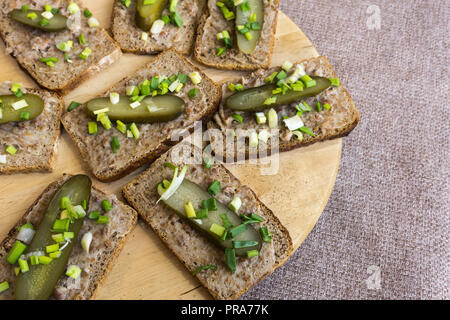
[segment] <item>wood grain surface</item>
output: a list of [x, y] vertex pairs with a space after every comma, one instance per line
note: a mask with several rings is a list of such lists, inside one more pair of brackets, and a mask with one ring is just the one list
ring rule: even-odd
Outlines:
[[[241, 164], [226, 166], [244, 183], [251, 187], [265, 204], [273, 210], [290, 232], [295, 248], [299, 247], [315, 225], [327, 202], [334, 184], [339, 166], [342, 142], [338, 139], [281, 154], [278, 172], [274, 175], [261, 175], [260, 170], [264, 165]], [[130, 237], [112, 270], [98, 292], [96, 299], [212, 299], [209, 294], [169, 251], [152, 231], [141, 220]], [[48, 184], [60, 177], [62, 173], [89, 173], [86, 166], [82, 161], [75, 146], [68, 137], [67, 133], [63, 131], [57, 151], [55, 167], [53, 173], [41, 174], [0, 175], [0, 238], [4, 238], [10, 229]], [[125, 54], [121, 59], [102, 73], [90, 79], [64, 97], [66, 105], [73, 101], [86, 102], [149, 61], [151, 57]], [[309, 40], [297, 26], [280, 11], [277, 29], [275, 48], [272, 65], [280, 65], [286, 60], [295, 61], [317, 56], [317, 52]], [[36, 87], [36, 83], [19, 67], [13, 58], [6, 54], [4, 44], [0, 43], [0, 81], [8, 80], [22, 83], [27, 86]], [[109, 28], [113, 0], [98, 0], [85, 2], [104, 28]], [[109, 184], [102, 183], [94, 179], [94, 184], [107, 192], [115, 193], [121, 198], [120, 192], [121, 187], [146, 168], [144, 167], [124, 178]], [[218, 81], [239, 77], [240, 72], [222, 71], [201, 67], [213, 80]]]

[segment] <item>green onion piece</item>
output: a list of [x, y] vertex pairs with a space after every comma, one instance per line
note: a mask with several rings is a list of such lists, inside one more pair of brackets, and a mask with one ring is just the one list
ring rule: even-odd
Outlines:
[[66, 239], [73, 239], [74, 237], [74, 232], [64, 232], [63, 236], [65, 240]]
[[23, 13], [27, 13], [29, 9], [29, 6], [27, 5], [22, 5], [21, 10]]
[[30, 262], [32, 266], [40, 264], [39, 263], [39, 257], [35, 255], [34, 255], [30, 257]]
[[254, 213], [251, 213], [250, 218], [257, 221], [262, 222], [264, 221], [264, 218]]
[[63, 209], [67, 209], [71, 206], [71, 202], [69, 198], [67, 197], [62, 197], [61, 200], [60, 208]]
[[121, 0], [121, 2], [124, 6], [128, 8], [130, 6], [131, 2], [131, 0]]
[[275, 96], [271, 96], [273, 97], [268, 98], [264, 101], [264, 105], [271, 105], [276, 103], [277, 99], [277, 97]]
[[180, 28], [182, 27], [183, 23], [183, 21], [178, 13], [179, 12], [172, 12], [170, 18], [171, 16], [171, 20], [173, 24]]
[[51, 11], [52, 14], [55, 15], [59, 13], [59, 9], [57, 8], [52, 8]]
[[46, 19], [44, 18], [40, 20], [39, 23], [40, 26], [45, 26], [49, 24], [49, 21]]
[[230, 222], [226, 213], [223, 213], [218, 216], [221, 218], [223, 225], [226, 229], [228, 229], [232, 227], [233, 227], [232, 223]]
[[72, 266], [69, 266], [66, 272], [66, 275], [69, 277], [74, 278], [72, 279], [77, 279], [80, 275], [82, 271], [81, 268], [75, 265], [70, 265]]
[[234, 197], [230, 204], [229, 205], [230, 209], [231, 208], [236, 214], [240, 208], [242, 204], [242, 202], [240, 198], [238, 197]]
[[308, 88], [313, 87], [317, 85], [316, 81], [309, 76], [307, 75], [305, 75], [301, 77], [302, 82], [305, 84], [306, 88]]
[[261, 25], [257, 22], [252, 22], [251, 25], [251, 29], [254, 30], [261, 30]]
[[317, 101], [317, 108], [318, 112], [321, 112], [322, 111], [322, 107], [320, 101]]
[[250, 11], [251, 8], [250, 7], [249, 1], [248, 3], [247, 1], [243, 3], [240, 6], [242, 11]]
[[304, 90], [304, 86], [303, 82], [298, 81], [292, 84], [291, 85], [291, 86], [294, 91], [302, 91]]
[[61, 251], [55, 251], [57, 252], [53, 252], [49, 254], [49, 257], [53, 259], [56, 259], [60, 257], [62, 253]]
[[219, 181], [215, 180], [214, 180], [212, 184], [208, 187], [208, 192], [211, 194], [215, 196], [216, 195], [220, 192], [221, 186]]
[[80, 105], [81, 107], [81, 103], [73, 101], [72, 101], [69, 106], [68, 109], [69, 112], [79, 107]]
[[[176, 8], [178, 3], [178, 0], [171, 0], [169, 7], [169, 11], [172, 12], [176, 12]], [[145, 0], [144, 1], [145, 3]]]
[[246, 224], [241, 224], [239, 225], [234, 227], [229, 230], [230, 237], [233, 238], [235, 237], [246, 230], [247, 230], [247, 228]]
[[188, 78], [186, 74], [179, 73], [177, 79], [181, 82], [179, 83], [185, 84], [187, 82], [187, 78]]
[[52, 7], [51, 6], [46, 4], [44, 7], [45, 9], [45, 11], [50, 12], [51, 12]]
[[336, 87], [340, 86], [340, 80], [337, 78], [329, 78], [330, 81], [332, 86], [336, 86]]
[[287, 78], [287, 75], [285, 71], [283, 70], [282, 70], [277, 74], [276, 78], [279, 80], [283, 80]]
[[210, 169], [214, 163], [214, 159], [208, 157], [204, 157], [203, 160], [203, 164], [206, 169]]
[[31, 229], [34, 230], [34, 229], [33, 225], [29, 222], [26, 223], [20, 227], [19, 227], [18, 231], [19, 229], [19, 231], [25, 228]]
[[225, 250], [226, 264], [232, 272], [233, 273], [235, 273], [236, 269], [236, 260], [235, 249], [226, 248]]
[[304, 100], [300, 106], [301, 110], [306, 111], [312, 111], [312, 109]]
[[243, 123], [243, 117], [240, 115], [236, 113], [233, 113], [232, 118], [240, 123]]
[[91, 12], [87, 9], [85, 9], [84, 12], [84, 16], [87, 18], [89, 18], [93, 16]]
[[58, 219], [56, 220], [55, 221], [53, 227], [53, 231], [58, 232], [67, 232], [69, 228], [70, 223], [70, 219], [61, 219], [63, 220]]
[[169, 24], [171, 20], [169, 16], [167, 15], [163, 15], [161, 18], [161, 20], [163, 20], [165, 25]]
[[84, 34], [80, 34], [79, 37], [79, 42], [81, 45], [85, 45], [86, 44], [86, 40], [85, 39]]
[[16, 276], [20, 273], [20, 267], [15, 267], [14, 270], [15, 277]]
[[233, 245], [233, 248], [245, 248], [252, 247], [258, 245], [258, 241], [232, 241]]
[[18, 260], [20, 269], [22, 273], [24, 273], [29, 271], [29, 267], [27, 261], [25, 260], [20, 259]]
[[99, 211], [93, 211], [89, 213], [88, 218], [91, 219], [98, 219], [101, 214], [101, 212]]
[[27, 247], [28, 246], [19, 241], [17, 240], [16, 240], [12, 248], [8, 254], [7, 257], [7, 262], [13, 265], [14, 264], [16, 263], [19, 258], [23, 253], [26, 249]]
[[299, 130], [313, 137], [315, 137], [315, 135], [308, 127], [304, 126], [300, 128], [299, 129]]
[[87, 209], [87, 200], [83, 200], [81, 205], [84, 210], [86, 211]]
[[[184, 208], [186, 215], [187, 218], [196, 218], [196, 214], [195, 210], [191, 201], [188, 201], [188, 202], [184, 204]], [[159, 185], [158, 183], [158, 189], [157, 187], [158, 194], [163, 194], [166, 190], [161, 182]]]
[[109, 118], [106, 113], [101, 113], [97, 116], [97, 120], [100, 121], [100, 122], [104, 128], [104, 129], [109, 130], [112, 128], [112, 124]]
[[113, 137], [113, 138], [110, 144], [112, 149], [113, 154], [114, 153], [117, 153], [117, 151], [120, 147], [120, 144], [117, 137]]
[[54, 241], [58, 243], [62, 242], [66, 239], [64, 239], [64, 235], [61, 233], [57, 233], [59, 234], [54, 234], [51, 236]]
[[140, 135], [140, 133], [135, 123], [133, 123], [131, 124], [129, 129], [130, 129], [133, 135], [136, 140], [139, 139]]
[[169, 162], [165, 162], [164, 166], [171, 169], [175, 170], [177, 167], [175, 164]]
[[210, 211], [215, 211], [217, 210], [217, 206], [216, 199], [214, 198], [210, 198], [210, 199], [202, 201], [202, 205], [204, 209], [208, 209]]
[[14, 146], [10, 145], [9, 144], [6, 148], [6, 152], [12, 155], [16, 154], [17, 150]]
[[28, 13], [27, 15], [27, 19], [28, 18], [32, 20], [36, 19], [37, 18], [37, 14], [34, 12], [30, 13]]
[[220, 56], [226, 53], [226, 48], [224, 47], [217, 47], [216, 50], [216, 56]]
[[224, 227], [219, 225], [215, 223], [213, 223], [210, 228], [209, 230], [213, 233], [217, 235], [218, 237], [222, 237], [223, 233], [225, 232], [225, 228]]
[[209, 212], [207, 208], [203, 208], [205, 209], [201, 209], [195, 213], [195, 218], [198, 219], [204, 219], [208, 218], [208, 212]]
[[268, 83], [273, 83], [273, 82], [275, 78], [278, 74], [278, 72], [275, 72], [270, 75], [271, 76], [266, 77], [265, 82]]
[[97, 133], [98, 131], [97, 123], [95, 122], [88, 122], [88, 133], [92, 135], [93, 134]]
[[101, 204], [102, 209], [106, 212], [109, 212], [113, 207], [111, 203], [107, 200], [106, 199], [102, 201]]
[[79, 55], [80, 58], [84, 60], [88, 58], [91, 55], [92, 51], [89, 47], [86, 47]]
[[39, 259], [39, 263], [45, 265], [51, 264], [50, 263], [53, 259], [50, 257], [44, 256], [40, 256]]
[[195, 269], [193, 273], [194, 277], [198, 272], [205, 270], [211, 269], [212, 270], [216, 270], [217, 268], [217, 266], [215, 265], [202, 265], [204, 266], [200, 266]]
[[20, 88], [18, 89], [14, 92], [14, 94], [15, 96], [19, 98], [20, 98], [24, 95], [23, 94]]
[[220, 236], [220, 240], [225, 241], [228, 237], [228, 231], [226, 230], [223, 234], [221, 238]]
[[20, 117], [19, 115], [20, 120], [29, 120], [30, 114], [30, 112], [26, 111], [24, 111], [20, 113]]
[[192, 89], [188, 92], [188, 96], [191, 98], [195, 98], [197, 95], [197, 90], [198, 89], [194, 88]]
[[250, 258], [254, 257], [259, 255], [259, 251], [257, 250], [249, 250], [251, 251], [247, 251], [247, 257]]
[[97, 218], [97, 223], [100, 224], [106, 224], [110, 221], [109, 220], [108, 216], [102, 215], [103, 216], [99, 216], [98, 220]]
[[266, 242], [271, 242], [272, 240], [271, 236], [269, 234], [267, 227], [261, 227], [260, 229], [260, 233], [263, 241]]
[[237, 91], [242, 91], [243, 89], [243, 85], [241, 84], [237, 84], [236, 83], [235, 88]]
[[51, 253], [54, 252], [59, 251], [59, 243], [55, 243], [57, 244], [54, 244], [46, 246], [46, 251], [47, 253]]
[[9, 283], [7, 281], [3, 281], [5, 282], [0, 283], [0, 293], [1, 293], [9, 289]]
[[327, 103], [326, 102], [323, 106], [326, 110], [330, 110], [331, 109], [331, 105]]

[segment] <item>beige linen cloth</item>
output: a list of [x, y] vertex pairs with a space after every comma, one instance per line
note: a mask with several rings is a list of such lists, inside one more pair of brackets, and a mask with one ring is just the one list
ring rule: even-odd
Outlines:
[[309, 237], [284, 266], [241, 298], [246, 299], [450, 299], [450, 227], [449, 179], [450, 173], [450, 117], [449, 76], [450, 0], [344, 1], [319, 0], [315, 1], [281, 0], [281, 8], [310, 38], [320, 53], [328, 57], [345, 85], [352, 95], [361, 115], [361, 123], [344, 141], [341, 165], [335, 187], [325, 211]]

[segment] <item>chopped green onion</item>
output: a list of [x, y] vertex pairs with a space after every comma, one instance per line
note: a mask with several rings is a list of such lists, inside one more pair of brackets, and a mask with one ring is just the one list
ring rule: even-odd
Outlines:
[[258, 245], [258, 241], [232, 241], [233, 245], [233, 248], [245, 248], [252, 247]]
[[317, 101], [317, 108], [318, 112], [321, 112], [322, 111], [322, 107], [320, 101]]
[[203, 160], [203, 164], [206, 169], [210, 169], [214, 163], [214, 159], [208, 157], [204, 157]]
[[298, 129], [301, 129], [299, 130], [313, 137], [315, 137], [315, 135], [308, 127], [304, 126]]
[[26, 223], [20, 227], [19, 227], [18, 231], [19, 229], [19, 231], [25, 228], [31, 229], [34, 230], [34, 229], [33, 225], [29, 222]]
[[81, 268], [75, 265], [70, 265], [72, 266], [69, 266], [66, 272], [66, 275], [69, 277], [74, 278], [72, 279], [77, 279], [80, 275], [82, 271]]
[[133, 135], [136, 140], [139, 139], [140, 135], [140, 133], [135, 123], [133, 123], [131, 124], [129, 129], [130, 129]]
[[184, 208], [187, 218], [196, 218], [196, 214], [195, 210], [191, 201], [188, 201], [188, 202], [184, 204]]
[[72, 4], [69, 4], [68, 8], [67, 8], [70, 13], [73, 14], [78, 13], [80, 10], [79, 6], [75, 3], [70, 3]]
[[7, 281], [3, 281], [5, 282], [0, 283], [0, 293], [1, 293], [9, 289], [9, 283]]
[[271, 242], [272, 240], [271, 236], [269, 234], [267, 227], [261, 227], [260, 230], [261, 237], [264, 242]]
[[304, 86], [303, 82], [298, 81], [292, 84], [291, 85], [291, 86], [294, 91], [302, 91], [304, 90]]
[[267, 121], [267, 119], [264, 113], [262, 112], [258, 112], [254, 115], [256, 116], [256, 120], [258, 124], [265, 124]]
[[47, 253], [51, 253], [54, 252], [59, 251], [59, 243], [55, 243], [57, 244], [54, 244], [46, 246], [46, 251]]
[[86, 59], [91, 55], [92, 51], [89, 47], [86, 47], [79, 55], [80, 58], [84, 60], [85, 59]]
[[191, 98], [195, 98], [197, 95], [197, 90], [198, 89], [194, 88], [192, 89], [188, 92], [188, 96]]
[[230, 202], [229, 206], [236, 214], [240, 208], [242, 204], [242, 202], [240, 198], [235, 196], [231, 202]]
[[217, 266], [215, 265], [202, 265], [204, 266], [200, 266], [195, 269], [193, 273], [194, 277], [198, 272], [205, 270], [211, 269], [212, 270], [216, 270], [217, 268]]
[[181, 82], [179, 83], [185, 84], [187, 81], [187, 77], [188, 79], [187, 75], [180, 73], [179, 73], [177, 77], [177, 79]]
[[[50, 263], [53, 259], [51, 257], [43, 256], [39, 256], [39, 263], [45, 265], [51, 264]], [[56, 253], [55, 251], [54, 253]]]
[[209, 230], [213, 233], [217, 235], [219, 237], [221, 237], [225, 231], [225, 229], [224, 227], [219, 225], [215, 223], [213, 223], [210, 228]]
[[305, 84], [306, 88], [308, 88], [313, 87], [317, 85], [316, 81], [309, 76], [307, 75], [305, 75], [301, 77], [302, 82]]
[[247, 251], [247, 257], [250, 258], [254, 257], [259, 255], [259, 251], [257, 250], [249, 250], [251, 251]]
[[183, 24], [183, 20], [181, 18], [178, 12], [172, 12], [170, 16], [172, 23], [178, 27], [181, 28]]
[[201, 83], [202, 79], [202, 78], [199, 72], [193, 72], [188, 75], [193, 84], [196, 85], [200, 83]]
[[62, 242], [66, 239], [64, 239], [64, 235], [61, 233], [57, 233], [59, 234], [54, 234], [51, 236], [54, 241], [58, 243]]
[[127, 129], [126, 124], [122, 122], [119, 120], [117, 120], [116, 123], [117, 124], [116, 127], [118, 131], [124, 134], [125, 134]]
[[228, 229], [232, 227], [233, 227], [232, 223], [230, 222], [226, 213], [223, 213], [218, 216], [221, 218], [223, 225], [226, 229]]
[[15, 264], [19, 258], [23, 253], [26, 250], [27, 246], [21, 242], [17, 240], [16, 240], [12, 248], [9, 253], [8, 252], [7, 259], [8, 263], [13, 264]]
[[40, 26], [45, 26], [49, 24], [50, 23], [49, 20], [48, 20], [44, 18], [40, 20], [39, 23]]
[[85, 9], [84, 12], [84, 16], [87, 18], [89, 18], [93, 16], [91, 12], [87, 9]]
[[92, 135], [93, 134], [97, 133], [98, 131], [97, 123], [95, 122], [88, 122], [88, 133]]
[[69, 228], [70, 222], [70, 220], [68, 219], [61, 219], [63, 220], [58, 219], [56, 220], [55, 221], [53, 227], [53, 231], [58, 232], [67, 232]]
[[216, 199], [214, 198], [210, 198], [210, 199], [202, 201], [202, 205], [204, 209], [208, 209], [210, 211], [215, 211], [217, 210], [217, 206]]
[[254, 213], [251, 213], [250, 216], [250, 218], [257, 221], [262, 222], [264, 221], [264, 218]]
[[17, 150], [14, 146], [10, 145], [9, 144], [6, 148], [6, 152], [12, 155], [16, 154]]
[[236, 113], [233, 113], [232, 118], [238, 122], [241, 123], [243, 123], [243, 117], [240, 115]]
[[29, 9], [29, 5], [22, 5], [21, 10], [23, 13], [27, 13]]
[[79, 38], [79, 42], [81, 45], [85, 45], [86, 44], [86, 40], [85, 39], [84, 34], [80, 34], [78, 40]]
[[61, 251], [55, 251], [57, 252], [53, 252], [49, 254], [49, 257], [53, 259], [56, 259], [60, 257], [62, 253]]
[[72, 101], [69, 106], [68, 109], [69, 112], [79, 107], [80, 105], [81, 107], [81, 103], [80, 103], [73, 101]]
[[204, 219], [208, 218], [208, 213], [209, 213], [208, 209], [201, 209], [195, 213], [195, 218], [198, 219]]
[[330, 81], [332, 86], [336, 86], [336, 87], [340, 86], [340, 80], [337, 78], [329, 78]]
[[34, 12], [27, 14], [27, 18], [33, 20], [37, 18], [37, 14]]
[[272, 108], [268, 111], [267, 116], [268, 120], [268, 124], [271, 129], [274, 129], [278, 127], [278, 115], [276, 111]]
[[40, 264], [39, 263], [39, 257], [35, 255], [34, 255], [30, 257], [30, 261], [32, 266]]
[[61, 203], [60, 205], [61, 209], [66, 209], [70, 207], [71, 206], [71, 202], [69, 198], [67, 197], [62, 197], [61, 199]]
[[247, 228], [246, 224], [241, 224], [239, 225], [234, 227], [229, 230], [230, 237], [233, 238], [245, 231], [247, 230]]
[[17, 276], [20, 272], [20, 267], [15, 267], [14, 270], [14, 274]]
[[214, 180], [212, 184], [208, 187], [208, 192], [211, 194], [215, 196], [216, 195], [220, 192], [221, 186], [219, 181], [215, 180]]
[[327, 103], [326, 102], [323, 106], [326, 110], [330, 110], [331, 109], [331, 105]]
[[74, 237], [74, 232], [64, 232], [64, 236], [63, 234], [64, 239], [73, 239]]
[[169, 8], [170, 13], [171, 12], [176, 12], [176, 8], [178, 3], [178, 0], [171, 0]]
[[216, 48], [216, 56], [220, 56], [224, 54], [225, 54], [227, 49], [224, 47], [220, 47]]
[[241, 4], [240, 5], [241, 10], [245, 12], [246, 11], [250, 11], [251, 9], [249, 2], [245, 1], [247, 2], [245, 2]]
[[121, 0], [121, 2], [124, 6], [128, 8], [130, 6], [131, 2], [131, 0]]
[[117, 153], [117, 151], [120, 147], [120, 144], [117, 137], [113, 137], [111, 143], [110, 143], [112, 150], [113, 153]]
[[235, 273], [236, 269], [236, 260], [235, 249], [226, 248], [225, 250], [226, 264], [232, 272], [233, 273]]
[[270, 75], [271, 76], [266, 77], [265, 82], [268, 83], [273, 83], [273, 82], [275, 78], [278, 74], [278, 72], [275, 72]]
[[19, 115], [20, 120], [29, 120], [30, 114], [30, 112], [26, 111], [24, 111], [20, 113], [20, 117]]
[[162, 22], [163, 20], [165, 25], [169, 24], [171, 20], [169, 16], [167, 15], [163, 15], [161, 18]]
[[102, 209], [106, 212], [109, 212], [113, 207], [111, 203], [106, 199], [104, 200], [102, 200], [101, 205]]
[[106, 224], [110, 221], [109, 220], [108, 216], [103, 215], [101, 216], [97, 219], [97, 223], [100, 224]]
[[29, 267], [27, 261], [25, 260], [20, 259], [18, 260], [20, 269], [22, 273], [24, 273], [29, 271]]
[[97, 118], [99, 118], [98, 119], [104, 128], [104, 129], [109, 130], [112, 128], [112, 124], [109, 118], [106, 113], [100, 113]]
[[89, 213], [88, 218], [91, 219], [98, 219], [98, 218], [101, 214], [101, 212], [99, 211], [93, 211]]
[[229, 21], [235, 19], [235, 13], [227, 8], [223, 2], [217, 2], [216, 5], [221, 9], [222, 13], [227, 21]]
[[268, 98], [264, 101], [264, 105], [271, 105], [276, 103], [277, 99], [277, 97], [275, 96], [271, 96], [273, 97]]

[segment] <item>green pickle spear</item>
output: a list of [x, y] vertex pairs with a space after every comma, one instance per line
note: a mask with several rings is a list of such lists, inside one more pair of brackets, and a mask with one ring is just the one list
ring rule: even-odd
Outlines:
[[153, 3], [145, 5], [145, 0], [137, 0], [137, 4], [135, 20], [138, 27], [144, 31], [148, 31], [152, 26], [155, 20], [159, 19], [164, 9], [168, 4], [170, 0], [154, 0]]
[[[264, 5], [263, 0], [247, 0], [250, 10], [243, 11], [241, 5], [236, 6], [236, 26], [237, 42], [239, 50], [244, 53], [248, 54], [252, 52], [256, 47], [261, 36], [261, 31], [263, 26], [264, 20]], [[259, 30], [250, 29], [248, 32], [249, 39], [245, 35], [238, 31], [238, 26], [245, 26], [249, 21], [250, 15], [254, 15], [256, 18], [255, 22], [259, 23]]]
[[222, 227], [224, 223], [220, 215], [225, 214], [231, 224], [235, 227], [242, 224], [240, 217], [225, 205], [216, 200], [217, 210], [208, 212], [208, 217], [204, 219], [187, 218], [184, 206], [189, 201], [191, 201], [196, 212], [202, 208], [202, 201], [210, 199], [211, 195], [194, 182], [184, 179], [180, 186], [172, 196], [167, 200], [162, 201], [179, 216], [200, 232], [208, 239], [223, 249], [228, 248], [233, 248], [233, 241], [256, 241], [258, 244], [251, 247], [241, 248], [236, 248], [236, 255], [241, 256], [246, 256], [247, 251], [254, 250], [260, 250], [262, 245], [261, 237], [258, 231], [248, 224], [243, 227], [244, 231], [231, 239], [223, 240], [216, 234], [210, 231], [211, 225], [216, 224]]
[[[9, 12], [9, 16], [14, 20], [18, 22], [29, 26], [38, 29], [49, 32], [53, 32], [62, 31], [67, 29], [67, 17], [60, 14], [56, 14], [49, 20], [45, 19], [41, 14], [45, 11], [29, 10], [25, 12], [19, 9], [16, 9]], [[30, 13], [32, 16], [33, 12], [35, 15], [34, 19], [30, 18]], [[46, 21], [44, 24], [42, 20]]]
[[[23, 96], [19, 98], [14, 95], [4, 95], [0, 96], [0, 101], [2, 101], [2, 105], [0, 107], [2, 113], [2, 117], [0, 119], [0, 124], [11, 122], [18, 122], [23, 121], [32, 120], [36, 118], [41, 114], [44, 109], [44, 101], [39, 96], [32, 94], [23, 94]], [[20, 101], [25, 100], [28, 106], [16, 110], [11, 106], [15, 103]], [[26, 118], [21, 118], [21, 114], [22, 114], [27, 113], [28, 117]]]
[[310, 77], [316, 81], [316, 86], [306, 88], [302, 91], [289, 90], [285, 95], [277, 95], [277, 101], [273, 104], [265, 105], [264, 102], [273, 96], [272, 91], [278, 88], [276, 85], [265, 85], [241, 91], [228, 97], [226, 101], [226, 106], [231, 109], [237, 111], [248, 111], [246, 112], [258, 111], [269, 108], [272, 108], [297, 102], [308, 97], [316, 96], [332, 85], [329, 79], [321, 77]]
[[176, 118], [184, 111], [185, 105], [184, 100], [174, 95], [162, 95], [164, 96], [147, 97], [143, 99], [138, 107], [134, 108], [130, 107], [131, 102], [127, 96], [120, 96], [119, 102], [116, 104], [112, 104], [109, 98], [97, 98], [89, 101], [86, 106], [86, 110], [90, 116], [95, 117], [94, 111], [105, 109], [109, 109], [106, 113], [111, 120], [119, 120], [126, 123], [133, 122], [142, 123], [166, 122]]
[[[60, 257], [51, 261], [48, 265], [41, 264], [30, 267], [30, 271], [18, 274], [15, 284], [15, 291], [16, 299], [21, 300], [47, 300], [51, 295], [57, 282], [66, 269], [68, 260], [78, 235], [83, 223], [83, 219], [78, 219], [70, 224], [69, 231], [74, 233], [74, 240], [70, 242], [62, 252]], [[55, 194], [51, 200], [33, 239], [29, 247], [25, 253], [42, 250], [47, 246], [55, 243], [51, 236], [54, 221], [59, 218], [61, 202], [61, 197], [68, 197], [73, 205], [81, 205], [84, 199], [89, 203], [91, 192], [91, 181], [89, 177], [84, 175], [77, 175], [72, 177], [63, 184]]]

